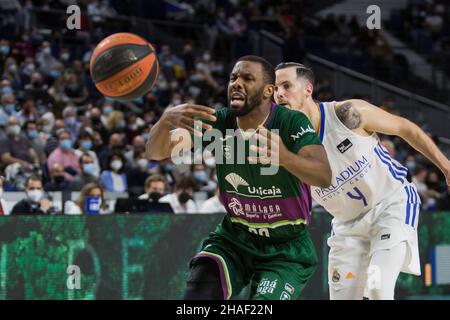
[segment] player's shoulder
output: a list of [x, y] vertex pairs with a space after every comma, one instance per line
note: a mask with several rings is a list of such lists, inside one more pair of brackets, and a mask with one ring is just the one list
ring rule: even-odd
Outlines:
[[277, 105], [276, 108], [276, 113], [278, 117], [282, 118], [301, 117], [305, 116], [306, 117], [303, 112], [296, 110], [291, 109], [281, 105]]
[[277, 105], [276, 114], [277, 122], [281, 124], [281, 125], [285, 125], [288, 123], [298, 123], [299, 121], [303, 122], [305, 121], [309, 122], [308, 117], [303, 112], [296, 110], [290, 109], [286, 107], [279, 105]]

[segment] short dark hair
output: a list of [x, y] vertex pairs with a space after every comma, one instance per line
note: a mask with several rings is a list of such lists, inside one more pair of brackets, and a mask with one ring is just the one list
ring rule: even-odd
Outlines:
[[238, 59], [236, 63], [242, 61], [246, 61], [255, 62], [261, 64], [263, 71], [265, 75], [266, 84], [275, 84], [275, 71], [273, 66], [270, 62], [263, 58], [258, 56], [252, 55], [247, 55]]
[[185, 190], [190, 188], [194, 190], [195, 190], [196, 184], [192, 177], [185, 176], [187, 177], [183, 177], [176, 185], [175, 188], [176, 190], [183, 189]]
[[297, 78], [303, 78], [307, 79], [313, 86], [315, 83], [315, 77], [314, 73], [311, 68], [308, 67], [300, 63], [292, 62], [284, 62], [279, 64], [275, 67], [275, 71], [277, 71], [281, 69], [287, 69], [285, 68], [295, 67], [296, 69]]
[[40, 176], [34, 174], [30, 176], [26, 179], [25, 186], [27, 188], [28, 188], [29, 182], [32, 181], [40, 181], [42, 185], [42, 180]]
[[86, 152], [82, 154], [81, 154], [79, 158], [79, 164], [81, 168], [83, 162], [82, 162], [85, 157], [89, 157], [93, 159], [95, 162], [95, 160], [92, 156], [92, 155]]

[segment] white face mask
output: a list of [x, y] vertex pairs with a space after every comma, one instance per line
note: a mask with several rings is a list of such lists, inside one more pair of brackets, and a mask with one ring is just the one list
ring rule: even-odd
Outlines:
[[146, 159], [139, 159], [137, 162], [138, 166], [142, 169], [147, 169], [148, 165], [148, 160]]
[[42, 200], [43, 196], [43, 191], [41, 190], [32, 190], [27, 192], [28, 197], [31, 201], [35, 203], [39, 203]]
[[111, 163], [111, 168], [116, 171], [121, 169], [122, 167], [122, 161], [120, 160], [113, 160]]

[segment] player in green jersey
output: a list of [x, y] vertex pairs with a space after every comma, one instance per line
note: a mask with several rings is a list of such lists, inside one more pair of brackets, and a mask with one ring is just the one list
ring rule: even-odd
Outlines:
[[[316, 269], [317, 256], [306, 226], [310, 222], [311, 197], [308, 185], [330, 186], [331, 172], [325, 151], [309, 121], [305, 115], [275, 104], [270, 100], [274, 90], [275, 73], [272, 65], [264, 59], [256, 56], [246, 56], [239, 59], [232, 70], [228, 87], [229, 107], [218, 111], [204, 106], [185, 104], [172, 107], [166, 110], [157, 124], [152, 128], [147, 146], [147, 155], [150, 159], [159, 160], [170, 157], [174, 149], [182, 145], [191, 149], [192, 141], [190, 134], [173, 140], [174, 129], [184, 129], [195, 134], [194, 123], [197, 118], [203, 120], [201, 126], [205, 131], [203, 145], [207, 145], [206, 136], [214, 130], [221, 137], [215, 139], [215, 143], [220, 143], [220, 147], [215, 149], [216, 165], [221, 200], [228, 212], [217, 228], [203, 242], [200, 250], [190, 263], [191, 268], [184, 299], [229, 299], [251, 282], [251, 299], [297, 299], [305, 285]], [[274, 166], [278, 169], [264, 174], [269, 165]]]

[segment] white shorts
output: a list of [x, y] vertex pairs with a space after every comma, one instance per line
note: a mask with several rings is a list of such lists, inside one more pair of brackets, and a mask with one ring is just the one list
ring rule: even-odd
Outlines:
[[367, 277], [369, 263], [374, 252], [381, 250], [389, 250], [403, 241], [407, 242], [408, 252], [400, 271], [420, 276], [420, 264], [417, 234], [417, 229], [419, 217], [420, 201], [416, 188], [413, 184], [407, 184], [379, 203], [364, 215], [348, 222], [340, 222], [333, 218], [332, 223], [332, 233], [327, 242], [330, 248], [328, 268], [329, 284], [336, 289], [353, 286], [355, 278], [360, 277], [360, 279]]

